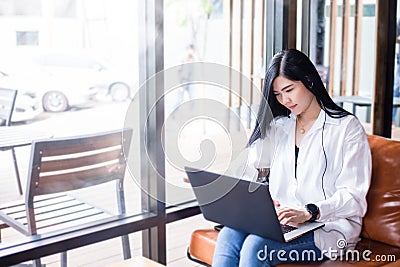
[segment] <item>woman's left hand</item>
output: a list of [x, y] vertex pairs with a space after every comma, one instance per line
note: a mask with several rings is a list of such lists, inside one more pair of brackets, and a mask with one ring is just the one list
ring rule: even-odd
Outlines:
[[279, 220], [282, 224], [286, 224], [290, 222], [295, 223], [303, 223], [307, 221], [311, 218], [311, 214], [305, 209], [297, 209], [286, 207], [280, 207], [277, 211], [278, 218]]

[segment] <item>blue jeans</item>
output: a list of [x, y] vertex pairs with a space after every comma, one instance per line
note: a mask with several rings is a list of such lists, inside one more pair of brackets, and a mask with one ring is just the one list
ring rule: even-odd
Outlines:
[[308, 233], [298, 238], [286, 243], [279, 242], [268, 239], [252, 234], [248, 234], [225, 226], [219, 233], [213, 259], [212, 267], [231, 267], [238, 266], [243, 267], [274, 266], [281, 263], [297, 262], [302, 261], [313, 261], [325, 259], [321, 254], [321, 251], [315, 245], [313, 232]]

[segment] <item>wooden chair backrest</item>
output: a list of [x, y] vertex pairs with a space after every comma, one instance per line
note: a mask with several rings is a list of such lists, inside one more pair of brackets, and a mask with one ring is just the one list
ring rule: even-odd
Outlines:
[[0, 88], [0, 125], [7, 126], [11, 125], [11, 119], [14, 108], [16, 98], [17, 94], [17, 90], [10, 89]]
[[27, 192], [27, 201], [35, 196], [39, 195], [63, 192], [87, 187], [96, 185], [114, 180], [118, 180], [122, 183], [125, 174], [126, 164], [126, 157], [128, 156], [132, 133], [132, 129], [125, 129], [122, 131], [115, 131], [84, 136], [41, 140], [33, 142], [31, 151], [30, 168], [28, 175]]

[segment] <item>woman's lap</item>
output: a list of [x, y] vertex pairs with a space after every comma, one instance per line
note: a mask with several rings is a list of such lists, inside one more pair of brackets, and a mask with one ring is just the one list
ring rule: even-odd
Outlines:
[[217, 267], [222, 266], [273, 266], [280, 263], [285, 263], [296, 261], [312, 261], [321, 259], [321, 253], [314, 243], [314, 233], [309, 233], [292, 241], [285, 243], [275, 241], [251, 234], [247, 234], [237, 230], [228, 227], [224, 227], [219, 234], [216, 248], [214, 253], [213, 266]]

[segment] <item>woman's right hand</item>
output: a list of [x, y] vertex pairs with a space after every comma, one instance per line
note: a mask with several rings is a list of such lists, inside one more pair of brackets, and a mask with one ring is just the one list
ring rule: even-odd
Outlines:
[[303, 223], [307, 221], [311, 218], [311, 214], [305, 209], [298, 209], [286, 207], [280, 207], [280, 208], [276, 210], [278, 216], [278, 220], [283, 224], [286, 224], [291, 222], [294, 223]]

